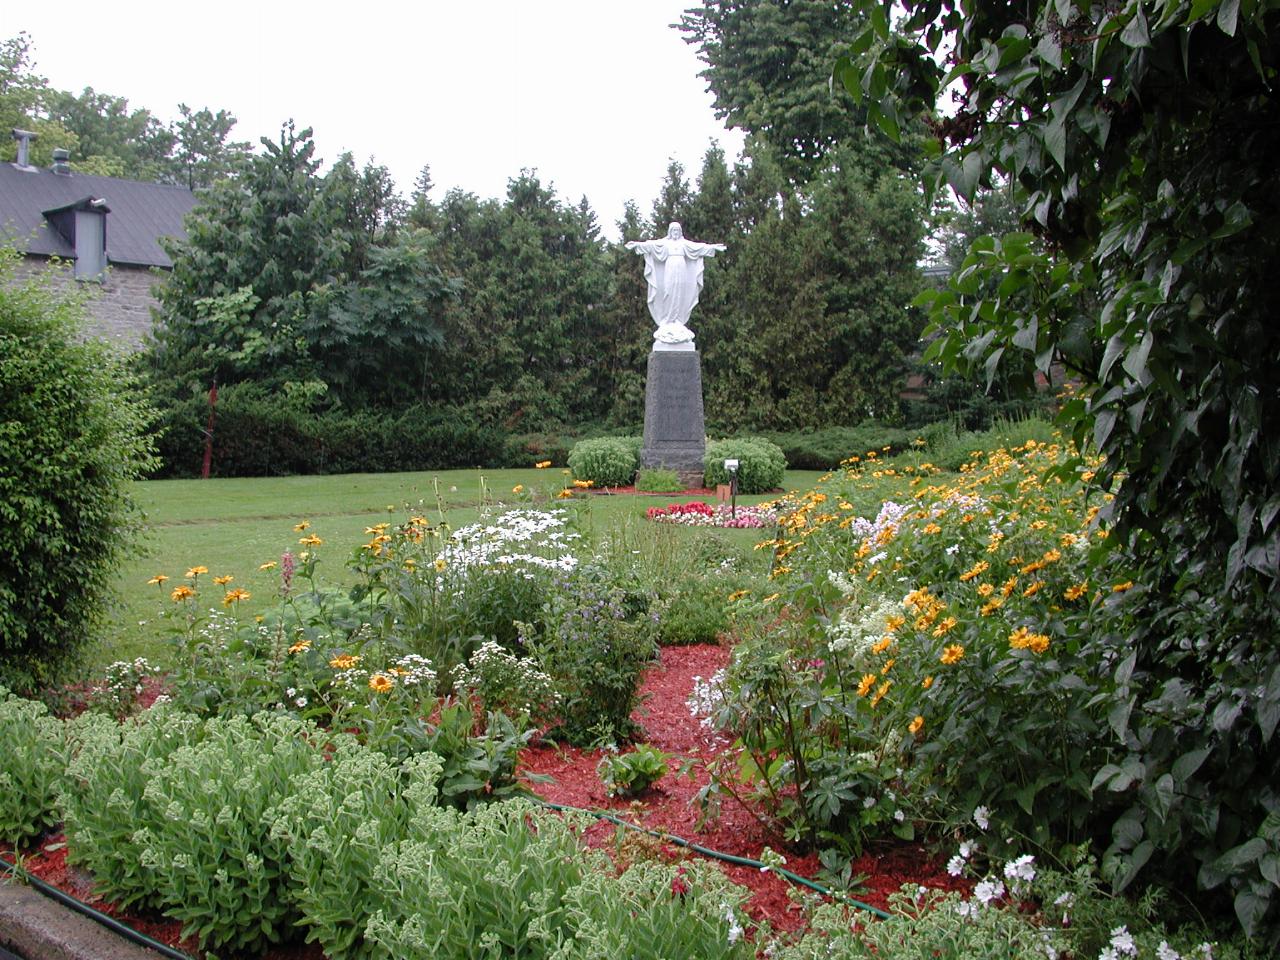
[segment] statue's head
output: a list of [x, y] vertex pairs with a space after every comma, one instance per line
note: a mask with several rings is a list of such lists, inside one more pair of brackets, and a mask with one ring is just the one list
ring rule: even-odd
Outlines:
[[672, 222], [669, 226], [668, 234], [667, 235], [668, 239], [683, 239], [683, 233], [681, 224], [677, 222]]

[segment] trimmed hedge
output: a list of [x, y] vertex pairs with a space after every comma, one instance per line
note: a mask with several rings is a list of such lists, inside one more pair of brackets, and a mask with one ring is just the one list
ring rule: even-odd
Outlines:
[[[231, 385], [220, 390], [213, 441], [212, 475], [219, 476], [267, 476], [427, 470], [496, 464], [503, 460], [504, 439], [499, 429], [480, 423], [464, 409], [416, 406], [401, 412], [331, 410], [317, 413], [297, 408], [282, 397], [252, 384]], [[199, 396], [163, 412], [158, 447], [164, 463], [161, 476], [179, 477], [199, 475], [204, 449], [204, 432], [208, 415], [207, 397]]]

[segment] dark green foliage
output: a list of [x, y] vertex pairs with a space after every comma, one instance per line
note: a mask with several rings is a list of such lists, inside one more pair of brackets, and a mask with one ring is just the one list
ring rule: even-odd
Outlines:
[[724, 463], [724, 459], [736, 459], [740, 462], [737, 477], [738, 492], [746, 494], [756, 494], [768, 492], [780, 487], [787, 465], [787, 461], [781, 450], [772, 442], [763, 437], [713, 441], [707, 445], [705, 456], [705, 484], [710, 487], [730, 482]]
[[1126, 0], [1106, 7], [1040, 2], [1015, 10], [1003, 4], [906, 3], [897, 38], [868, 2], [873, 27], [857, 37], [835, 75], [890, 127], [896, 115], [930, 107], [946, 83], [934, 54], [945, 47], [968, 89], [954, 118], [941, 122], [930, 188], [947, 182], [964, 198], [999, 175], [1014, 181], [1030, 233], [978, 239], [950, 287], [927, 298], [938, 337], [930, 355], [993, 380], [1003, 370], [1022, 378], [1060, 362], [1081, 386], [1061, 412], [1079, 444], [1091, 444], [1106, 458], [1095, 482], [1115, 489], [1113, 543], [1140, 564], [1143, 609], [1128, 636], [1103, 639], [1116, 643], [1121, 696], [1109, 726], [1130, 754], [1122, 767], [1134, 776], [1101, 779], [1132, 803], [1113, 823], [1104, 866], [1118, 887], [1154, 874], [1187, 888], [1193, 881], [1228, 901], [1246, 932], [1280, 942], [1280, 842], [1274, 786], [1280, 779], [1280, 647], [1280, 454], [1273, 427], [1280, 419], [1280, 335], [1275, 320], [1275, 268], [1280, 259], [1280, 203], [1275, 158], [1280, 147], [1280, 104], [1275, 97], [1280, 25], [1275, 3], [1241, 4], [1228, 0], [1170, 6]]
[[0, 251], [0, 683], [22, 692], [33, 692], [65, 676], [98, 627], [117, 563], [133, 535], [136, 515], [128, 484], [153, 465], [151, 443], [143, 436], [153, 414], [131, 389], [134, 382], [106, 344], [78, 341], [83, 309], [76, 300], [53, 294], [49, 285], [13, 280], [14, 253]]
[[635, 442], [637, 438], [603, 437], [579, 441], [570, 452], [568, 462], [575, 479], [590, 481], [595, 487], [618, 486], [628, 486], [632, 484], [639, 466], [639, 444]]
[[841, 462], [854, 456], [863, 457], [869, 451], [875, 451], [878, 456], [892, 456], [910, 449], [914, 440], [921, 435], [920, 431], [888, 426], [870, 421], [855, 427], [828, 427], [817, 430], [767, 434], [768, 439], [780, 448], [784, 455], [789, 468], [800, 470], [828, 470], [838, 467]]
[[[247, 383], [220, 389], [213, 443], [212, 474], [218, 476], [262, 476], [424, 470], [499, 464], [505, 440], [497, 429], [479, 423], [473, 412], [457, 408], [413, 406], [400, 410], [333, 410], [314, 413], [283, 395]], [[164, 460], [164, 476], [198, 476], [201, 467], [208, 413], [208, 397], [198, 396], [164, 410], [159, 448]]]
[[730, 626], [726, 610], [726, 598], [735, 582], [726, 584], [725, 578], [711, 574], [698, 577], [691, 577], [682, 582], [678, 591], [672, 591], [656, 605], [658, 620], [658, 643], [664, 646], [717, 643]]

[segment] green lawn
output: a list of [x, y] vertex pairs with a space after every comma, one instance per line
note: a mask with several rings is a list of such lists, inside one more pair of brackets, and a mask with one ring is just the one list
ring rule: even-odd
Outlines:
[[[250, 615], [268, 604], [276, 585], [275, 574], [257, 570], [262, 563], [278, 559], [283, 550], [301, 550], [294, 526], [305, 519], [311, 524], [306, 533], [322, 537], [318, 575], [324, 586], [346, 586], [353, 581], [344, 565], [354, 549], [367, 540], [366, 528], [387, 518], [398, 522], [415, 513], [436, 521], [443, 515], [453, 528], [475, 520], [482, 504], [532, 499], [542, 505], [548, 504], [565, 479], [559, 470], [516, 469], [270, 478], [148, 481], [135, 484], [135, 493], [146, 514], [146, 534], [136, 553], [121, 565], [116, 583], [121, 602], [111, 611], [110, 640], [92, 653], [91, 670], [116, 660], [144, 656], [161, 664], [168, 656], [167, 625], [159, 613], [171, 605], [167, 594], [191, 565], [207, 566], [211, 576], [233, 575], [233, 584], [253, 594], [245, 609]], [[699, 498], [684, 496], [612, 496], [597, 494], [577, 499], [579, 530], [591, 538], [640, 527], [647, 507]], [[761, 538], [758, 531], [724, 530], [721, 537], [756, 563], [768, 559], [750, 548]], [[795, 470], [784, 477], [788, 490], [811, 488], [821, 474]], [[686, 528], [663, 527], [663, 537], [690, 535]], [[158, 573], [172, 578], [161, 587], [146, 585]], [[738, 503], [756, 503], [768, 497], [741, 496]], [[517, 484], [526, 488], [520, 498], [511, 493]]]

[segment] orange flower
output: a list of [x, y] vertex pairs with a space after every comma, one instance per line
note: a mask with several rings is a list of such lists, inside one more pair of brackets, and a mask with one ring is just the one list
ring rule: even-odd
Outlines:
[[319, 537], [313, 534], [301, 538], [298, 542], [303, 545], [310, 546], [320, 546], [324, 541]]
[[259, 571], [268, 571], [276, 568], [278, 562], [274, 561], [269, 561], [259, 565]]
[[297, 641], [288, 648], [288, 654], [299, 654], [311, 648], [311, 641], [304, 639]]
[[174, 588], [171, 594], [172, 601], [179, 602], [187, 600], [195, 596], [195, 590], [187, 585], [183, 584]]
[[892, 636], [885, 636], [871, 647], [871, 653], [878, 655], [886, 651], [892, 643]]
[[975, 578], [985, 572], [990, 566], [989, 562], [984, 560], [979, 562], [959, 577], [960, 581], [966, 582]]
[[1087, 592], [1088, 585], [1086, 581], [1069, 587], [1064, 593], [1064, 598], [1069, 601], [1073, 601], [1078, 599]]
[[233, 581], [234, 577], [230, 575], [224, 575], [222, 576], [214, 577], [213, 582], [218, 585], [223, 586]]
[[340, 654], [329, 661], [329, 666], [336, 670], [345, 670], [354, 667], [358, 662], [360, 658], [349, 654]]
[[549, 468], [552, 464], [552, 460], [543, 460], [535, 463], [535, 469], [544, 469]]
[[310, 524], [309, 521], [304, 520], [296, 524], [293, 528], [295, 532], [300, 532], [304, 531], [309, 528]]
[[230, 606], [236, 603], [249, 600], [251, 596], [250, 593], [241, 588], [234, 588], [225, 594], [222, 602], [226, 606]]
[[194, 566], [188, 569], [185, 576], [190, 579], [194, 579], [200, 575], [208, 573], [208, 567], [202, 566]]
[[934, 680], [933, 676], [930, 675], [925, 677], [921, 683], [922, 689], [926, 690], [930, 689], [933, 684]]
[[875, 685], [877, 678], [876, 674], [865, 674], [862, 678], [857, 690], [859, 696], [866, 696]]
[[1130, 580], [1125, 582], [1116, 584], [1111, 588], [1113, 593], [1120, 593], [1128, 591], [1134, 586], [1134, 582]]
[[945, 647], [940, 657], [940, 662], [945, 665], [951, 665], [957, 663], [965, 655], [965, 648], [961, 645], [957, 644], [953, 644]]
[[911, 722], [908, 727], [909, 732], [914, 735], [918, 733], [924, 726], [924, 718], [918, 714]]
[[886, 694], [893, 684], [893, 680], [885, 680], [877, 689], [870, 702], [873, 708], [877, 706], [880, 701]]
[[391, 677], [383, 673], [376, 673], [370, 677], [368, 683], [369, 689], [379, 694], [388, 692], [393, 688], [394, 682]]
[[162, 574], [158, 574], [147, 581], [148, 585], [161, 585], [170, 578], [167, 576]]

